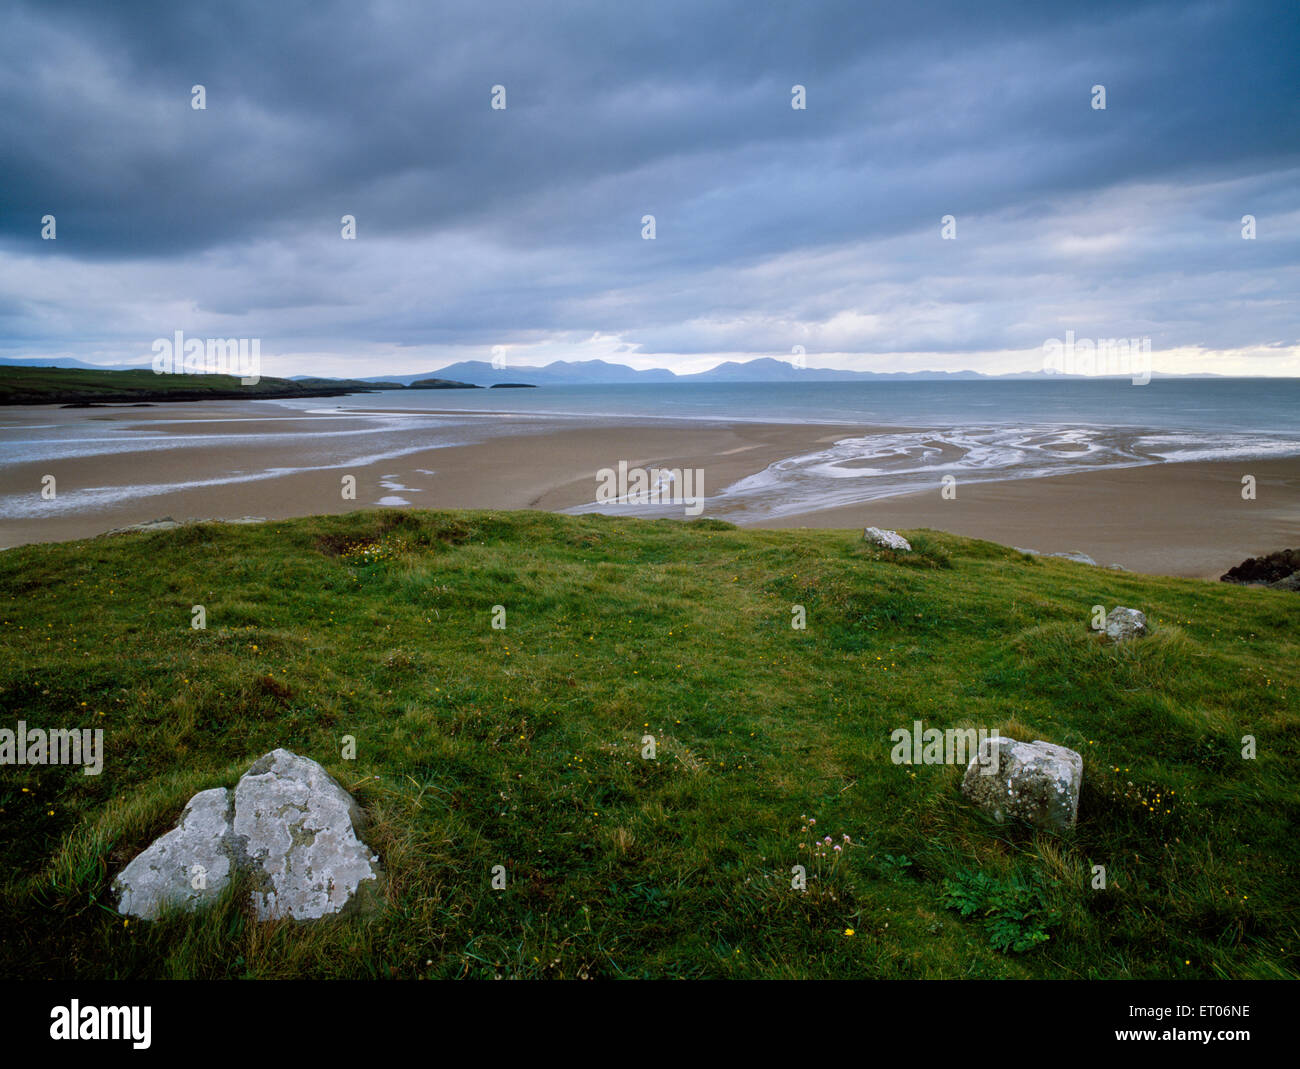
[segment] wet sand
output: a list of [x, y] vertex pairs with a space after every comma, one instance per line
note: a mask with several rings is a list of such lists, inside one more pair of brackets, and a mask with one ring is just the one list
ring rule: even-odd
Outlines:
[[[1214, 579], [1246, 558], [1300, 545], [1300, 458], [1253, 461], [1175, 463], [1059, 475], [1046, 478], [958, 485], [955, 500], [942, 500], [939, 491], [888, 498], [859, 507], [820, 511], [763, 525], [775, 527], [822, 527], [873, 526], [897, 529], [926, 527], [1043, 552], [1082, 551], [1103, 566], [1114, 563], [1135, 572]], [[1241, 478], [1247, 473], [1256, 476], [1256, 500], [1243, 500]]]
[[[310, 424], [315, 418], [298, 413], [204, 404], [146, 409], [151, 424], [176, 437], [171, 447], [117, 458], [110, 454], [8, 465], [0, 473], [0, 496], [22, 493], [37, 501], [43, 475], [52, 474], [66, 505], [78, 491], [97, 493], [94, 508], [33, 509], [34, 515], [0, 518], [0, 546], [84, 538], [115, 528], [168, 516], [175, 518], [261, 516], [274, 519], [402, 504], [418, 508], [563, 509], [594, 501], [597, 470], [625, 460], [630, 465], [705, 468], [707, 494], [781, 459], [862, 432], [864, 428], [740, 423], [714, 424], [688, 420], [630, 421], [542, 418], [503, 414], [418, 412], [418, 417], [450, 416], [484, 424], [489, 434], [509, 433], [470, 444], [422, 449], [368, 464], [348, 463], [237, 482], [170, 490], [145, 497], [130, 496], [142, 487], [225, 477], [230, 471], [261, 472], [305, 466], [302, 439], [277, 443], [273, 431]], [[205, 447], [201, 438], [219, 422], [221, 433], [248, 432], [250, 446], [227, 440], [218, 451]], [[141, 410], [96, 409], [91, 418], [109, 422], [140, 420]], [[351, 415], [328, 417], [332, 430], [365, 429], [365, 419]], [[345, 501], [340, 492], [345, 473], [356, 477], [356, 499]], [[44, 409], [44, 423], [69, 419], [67, 411]], [[27, 407], [17, 417], [41, 423], [33, 409]], [[15, 418], [14, 409], [0, 410], [6, 420]]]
[[[305, 465], [303, 438], [276, 442], [279, 432], [320, 426], [311, 420], [328, 419], [330, 428], [368, 431], [365, 413], [320, 417], [265, 404], [205, 402], [187, 405], [69, 410], [48, 407], [0, 410], [0, 457], [8, 437], [22, 436], [24, 426], [94, 420], [109, 426], [147, 418], [173, 439], [166, 447], [144, 452], [8, 464], [0, 472], [0, 495], [39, 495], [42, 475], [54, 474], [62, 496], [97, 488], [92, 508], [28, 509], [29, 515], [0, 518], [0, 546], [84, 538], [126, 525], [159, 518], [263, 516], [272, 519], [390, 505], [427, 508], [568, 509], [594, 500], [597, 470], [625, 460], [630, 466], [704, 469], [706, 497], [782, 458], [816, 450], [837, 440], [885, 430], [852, 426], [564, 419], [454, 412], [455, 420], [484, 428], [479, 441], [418, 450], [367, 464], [345, 463], [261, 478], [251, 476]], [[938, 529], [1045, 552], [1080, 550], [1102, 563], [1158, 574], [1214, 578], [1246, 557], [1300, 544], [1300, 457], [1254, 461], [1168, 463], [998, 482], [958, 484], [955, 500], [944, 500], [937, 484], [933, 490], [747, 524], [763, 527]], [[177, 489], [139, 497], [140, 487], [226, 477], [240, 471], [246, 481]], [[204, 445], [203, 434], [218, 427], [223, 433], [248, 431], [248, 446], [239, 433], [216, 449]], [[343, 499], [339, 482], [345, 473], [356, 477], [356, 500]], [[1243, 474], [1257, 477], [1257, 499], [1241, 499]], [[727, 504], [709, 501], [703, 514], [729, 519]]]

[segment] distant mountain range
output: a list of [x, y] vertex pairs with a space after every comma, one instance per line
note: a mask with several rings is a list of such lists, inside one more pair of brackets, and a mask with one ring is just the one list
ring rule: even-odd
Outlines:
[[[603, 360], [555, 361], [542, 367], [519, 365], [496, 369], [487, 361], [463, 361], [432, 370], [409, 374], [389, 374], [357, 379], [327, 380], [319, 376], [292, 376], [293, 381], [365, 383], [382, 390], [384, 383], [408, 386], [421, 380], [440, 379], [481, 386], [522, 383], [540, 385], [599, 385], [637, 383], [720, 382], [824, 382], [870, 380], [955, 381], [997, 379], [1089, 378], [1098, 376], [1062, 375], [1056, 372], [1038, 371], [990, 375], [969, 370], [955, 371], [875, 372], [792, 366], [791, 362], [770, 358], [759, 358], [744, 362], [728, 361], [704, 372], [680, 375], [666, 369], [640, 370]], [[33, 359], [0, 357], [0, 366], [53, 367], [93, 370], [136, 370], [149, 367], [149, 361], [135, 364], [97, 365], [70, 358]], [[1184, 376], [1153, 373], [1153, 378], [1218, 378], [1225, 377], [1206, 373]]]
[[[891, 373], [859, 372], [820, 368], [797, 368], [785, 361], [769, 358], [760, 358], [745, 362], [729, 361], [701, 373], [678, 374], [666, 369], [637, 370], [627, 366], [599, 360], [577, 362], [555, 361], [543, 367], [521, 365], [498, 369], [484, 361], [463, 361], [438, 369], [437, 376], [483, 385], [510, 379], [520, 379], [539, 385], [594, 385], [660, 383], [852, 381], [862, 379], [979, 379], [989, 377], [973, 371], [947, 372], [901, 372]], [[436, 373], [426, 372], [418, 374], [381, 376], [386, 381], [408, 384]]]
[[[787, 361], [770, 358], [758, 358], [747, 362], [728, 361], [704, 372], [680, 375], [666, 369], [637, 370], [624, 365], [595, 360], [577, 362], [556, 361], [542, 367], [521, 365], [498, 369], [484, 361], [462, 361], [431, 371], [408, 375], [387, 375], [361, 381], [409, 383], [436, 375], [482, 386], [516, 378], [540, 385], [560, 385], [646, 383], [770, 382], [774, 383], [876, 380], [945, 381], [1067, 378], [1087, 378], [1096, 376], [1064, 376], [1055, 372], [1041, 371], [988, 375], [970, 370], [954, 371], [879, 372], [816, 368], [797, 368]], [[1156, 373], [1152, 378], [1220, 378], [1216, 375], [1171, 376]]]

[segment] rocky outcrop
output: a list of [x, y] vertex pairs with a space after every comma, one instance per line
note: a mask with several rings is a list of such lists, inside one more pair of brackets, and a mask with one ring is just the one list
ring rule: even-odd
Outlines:
[[1015, 821], [1058, 831], [1073, 827], [1076, 821], [1083, 766], [1082, 756], [1075, 751], [1039, 740], [1029, 743], [1005, 737], [986, 738], [966, 770], [962, 785], [962, 794], [997, 823]]
[[864, 532], [864, 541], [880, 547], [903, 552], [910, 552], [912, 548], [909, 542], [895, 531], [882, 529], [874, 527], [867, 527]]
[[232, 792], [222, 788], [201, 791], [189, 801], [177, 826], [159, 838], [128, 865], [113, 883], [120, 913], [154, 920], [165, 906], [192, 911], [218, 898], [238, 871], [249, 876], [251, 903], [259, 919], [311, 920], [363, 907], [380, 874], [378, 859], [358, 836], [364, 819], [354, 800], [318, 763], [279, 748], [255, 762]]
[[[1257, 558], [1249, 558], [1231, 569], [1221, 577], [1221, 581], [1246, 585], [1275, 585], [1300, 571], [1300, 549], [1286, 549]], [[1280, 589], [1296, 589], [1292, 586]]]

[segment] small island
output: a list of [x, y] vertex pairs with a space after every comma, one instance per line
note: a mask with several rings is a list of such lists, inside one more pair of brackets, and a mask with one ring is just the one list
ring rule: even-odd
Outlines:
[[483, 387], [473, 384], [452, 380], [436, 378], [413, 381], [406, 389], [478, 389]]

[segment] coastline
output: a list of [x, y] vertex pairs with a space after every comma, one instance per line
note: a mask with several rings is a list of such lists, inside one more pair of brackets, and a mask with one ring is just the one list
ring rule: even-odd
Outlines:
[[[901, 529], [926, 527], [1041, 552], [1081, 551], [1103, 566], [1115, 563], [1133, 572], [1214, 580], [1245, 559], [1300, 544], [1300, 459], [1180, 462], [1055, 475], [1041, 478], [959, 485], [956, 500], [942, 500], [938, 491], [887, 498], [857, 509], [831, 509], [763, 524], [772, 527], [846, 527], [856, 518], [864, 525]], [[1242, 475], [1253, 474], [1257, 481], [1255, 500], [1242, 500]]]
[[[326, 416], [274, 407], [192, 402], [182, 406], [84, 411], [24, 408], [25, 419], [8, 421], [0, 440], [26, 424], [59, 425], [75, 418], [118, 423], [144, 420], [167, 433], [168, 448], [11, 463], [0, 473], [0, 495], [38, 501], [42, 475], [54, 474], [65, 501], [93, 493], [93, 506], [42, 510], [38, 503], [24, 506], [27, 514], [0, 519], [0, 546], [78, 539], [158, 518], [263, 516], [269, 519], [379, 507], [570, 510], [587, 505], [595, 498], [595, 471], [624, 459], [630, 466], [703, 469], [707, 515], [757, 528], [931, 528], [1044, 552], [1078, 551], [1136, 572], [1213, 579], [1246, 558], [1300, 543], [1300, 458], [1162, 463], [984, 482], [958, 482], [955, 500], [942, 498], [937, 476], [933, 490], [764, 519], [750, 519], [714, 494], [778, 461], [821, 449], [840, 439], [901, 432], [899, 427], [648, 419], [628, 421], [421, 410], [410, 428], [368, 431], [370, 413], [355, 410]], [[322, 419], [365, 442], [384, 434], [400, 445], [400, 455], [319, 465], [304, 471], [302, 436]], [[356, 476], [356, 500], [344, 500], [339, 489], [343, 473]], [[1256, 500], [1241, 499], [1242, 475], [1257, 479]], [[206, 446], [213, 424], [221, 425], [220, 447]], [[427, 443], [441, 419], [440, 432], [450, 444]], [[143, 493], [141, 487], [168, 487], [160, 493]], [[385, 420], [413, 415], [385, 411]]]

